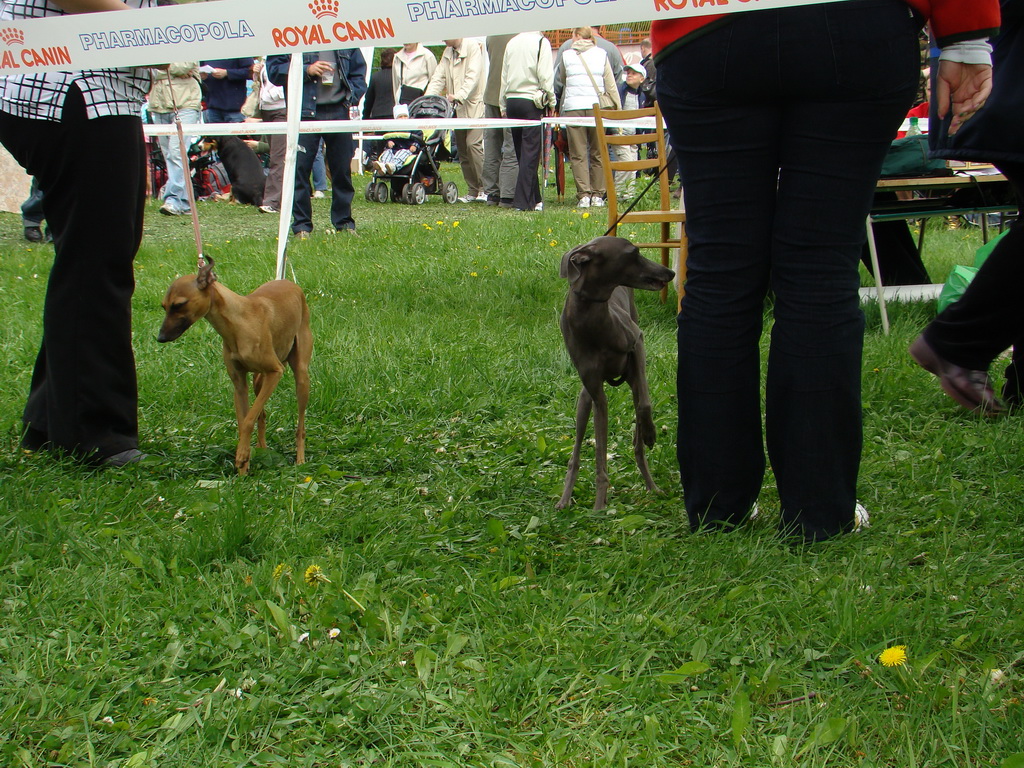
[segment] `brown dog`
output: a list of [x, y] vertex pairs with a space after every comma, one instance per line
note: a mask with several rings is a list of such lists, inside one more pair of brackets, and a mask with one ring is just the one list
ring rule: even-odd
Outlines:
[[646, 376], [645, 349], [632, 289], [659, 291], [675, 277], [673, 271], [641, 256], [637, 247], [626, 238], [604, 236], [597, 238], [566, 253], [561, 260], [560, 276], [569, 280], [569, 291], [559, 322], [569, 355], [581, 378], [583, 385], [577, 401], [575, 441], [561, 498], [555, 507], [561, 509], [570, 504], [580, 465], [580, 450], [593, 407], [596, 450], [596, 485], [595, 510], [605, 509], [609, 481], [607, 470], [608, 407], [604, 389], [605, 381], [615, 387], [626, 382], [632, 391], [636, 420], [633, 444], [635, 459], [648, 490], [657, 491], [645, 458], [644, 445], [653, 446], [656, 434]]
[[[174, 341], [198, 320], [206, 317], [223, 339], [223, 355], [234, 389], [234, 402], [239, 432], [235, 463], [239, 474], [247, 474], [251, 452], [251, 438], [254, 426], [258, 419], [257, 445], [266, 448], [264, 406], [283, 375], [285, 361], [291, 368], [295, 379], [298, 414], [296, 434], [296, 464], [304, 463], [305, 426], [304, 417], [310, 390], [308, 368], [312, 352], [312, 338], [309, 312], [302, 290], [289, 280], [276, 280], [263, 284], [247, 296], [238, 295], [219, 283], [213, 269], [213, 260], [204, 256], [205, 262], [197, 274], [179, 278], [171, 284], [162, 302], [165, 318], [158, 335], [158, 342]], [[248, 373], [253, 373], [254, 401], [250, 409], [248, 395]]]

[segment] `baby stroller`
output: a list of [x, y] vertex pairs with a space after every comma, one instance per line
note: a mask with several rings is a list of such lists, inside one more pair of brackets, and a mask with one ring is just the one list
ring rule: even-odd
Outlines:
[[[383, 141], [400, 142], [412, 152], [401, 166], [393, 168], [379, 165], [373, 172], [373, 179], [366, 185], [365, 193], [366, 201], [383, 203], [389, 200], [414, 205], [422, 204], [428, 195], [440, 195], [446, 203], [455, 203], [458, 197], [458, 186], [453, 182], [443, 182], [436, 158], [445, 132], [441, 130], [421, 131], [415, 130], [390, 132], [383, 135]], [[408, 105], [410, 118], [449, 118], [453, 109], [446, 98], [438, 96], [420, 96]]]

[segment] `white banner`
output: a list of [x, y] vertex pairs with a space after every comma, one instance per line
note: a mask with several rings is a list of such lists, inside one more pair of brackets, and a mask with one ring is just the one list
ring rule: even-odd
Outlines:
[[0, 74], [23, 74], [37, 71], [86, 69], [160, 64], [169, 62], [264, 55], [364, 46], [396, 46], [406, 43], [467, 37], [575, 27], [581, 23], [603, 25], [844, 1], [840, 0], [372, 0], [215, 0], [208, 2], [116, 12], [76, 14], [38, 19], [0, 22]]

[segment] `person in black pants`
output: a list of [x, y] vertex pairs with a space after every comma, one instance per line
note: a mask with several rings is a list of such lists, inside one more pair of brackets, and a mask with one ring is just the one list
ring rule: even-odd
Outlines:
[[[321, 138], [324, 144], [326, 162], [332, 177], [331, 221], [334, 231], [354, 233], [357, 227], [351, 211], [354, 191], [351, 176], [351, 162], [354, 152], [353, 134], [346, 132], [300, 133], [296, 160], [292, 231], [300, 239], [306, 239], [313, 230], [310, 175]], [[352, 112], [366, 91], [366, 65], [364, 57], [358, 48], [306, 52], [302, 56], [302, 85], [301, 116], [304, 121], [349, 120]], [[274, 84], [287, 88], [290, 54], [268, 56], [266, 63], [268, 78]]]
[[[1020, 287], [1024, 281], [1024, 225], [1018, 217], [997, 244], [960, 299], [940, 314], [910, 346], [910, 354], [919, 364], [938, 377], [945, 392], [967, 409], [993, 414], [1021, 404], [1024, 373], [1024, 314], [1021, 310]], [[1024, 91], [1019, 84], [1019, 74], [1024, 68], [1024, 0], [1001, 0], [1002, 23], [1000, 33], [993, 41], [993, 87], [987, 103], [954, 130], [958, 115], [947, 115], [940, 121], [934, 113], [929, 138], [935, 137], [934, 155], [946, 158], [993, 163], [1011, 183], [1019, 206], [1024, 199], [1024, 136], [1020, 129], [1024, 119]], [[1002, 391], [1003, 402], [997, 398], [987, 371], [996, 357], [1012, 344], [1013, 355]], [[971, 78], [975, 73], [963, 64], [953, 75]], [[954, 68], [951, 62], [941, 62], [940, 67]]]
[[[131, 334], [131, 299], [134, 287], [133, 259], [141, 241], [146, 182], [145, 147], [139, 111], [151, 83], [148, 68], [41, 73], [0, 77], [0, 141], [45, 191], [46, 218], [54, 238], [55, 256], [44, 301], [42, 337], [24, 413], [23, 448], [57, 450], [89, 462], [118, 466], [138, 461], [137, 381]], [[32, 18], [59, 14], [60, 0], [12, 0], [3, 4], [4, 18]], [[90, 0], [91, 10], [113, 10], [108, 0]], [[149, 0], [133, 0], [131, 7], [157, 5]], [[103, 179], [103, 194], [97, 194], [96, 179]], [[73, 6], [82, 11], [81, 0]]]
[[[546, 114], [551, 114], [554, 104], [553, 79], [553, 65], [550, 43], [538, 32], [522, 32], [507, 42], [503, 59], [499, 101], [502, 114], [511, 119], [538, 120]], [[511, 128], [513, 142], [518, 165], [518, 172], [512, 206], [521, 211], [542, 211], [543, 205], [538, 175], [543, 145], [543, 127], [539, 126]]]
[[[861, 373], [864, 321], [859, 299], [859, 260], [867, 217], [883, 159], [917, 91], [920, 68], [918, 35], [925, 20], [907, 0], [853, 0], [696, 19], [658, 20], [651, 25], [658, 70], [658, 98], [678, 159], [687, 214], [687, 283], [678, 320], [678, 456], [687, 514], [692, 528], [732, 529], [749, 517], [765, 479], [767, 447], [781, 506], [779, 530], [807, 543], [827, 539], [863, 526], [864, 512], [856, 500], [862, 441]], [[987, 37], [999, 21], [995, 0], [958, 0], [932, 6], [932, 22], [941, 22], [943, 50], [959, 41]], [[762, 425], [760, 346], [768, 291], [774, 293]]]

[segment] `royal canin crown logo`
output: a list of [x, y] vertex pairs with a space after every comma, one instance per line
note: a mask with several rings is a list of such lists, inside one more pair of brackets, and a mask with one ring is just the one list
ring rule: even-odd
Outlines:
[[16, 45], [24, 45], [24, 34], [22, 30], [8, 27], [0, 29], [0, 40], [9, 47]]
[[339, 0], [313, 0], [308, 6], [316, 18], [320, 19], [327, 17], [337, 18], [340, 4]]

